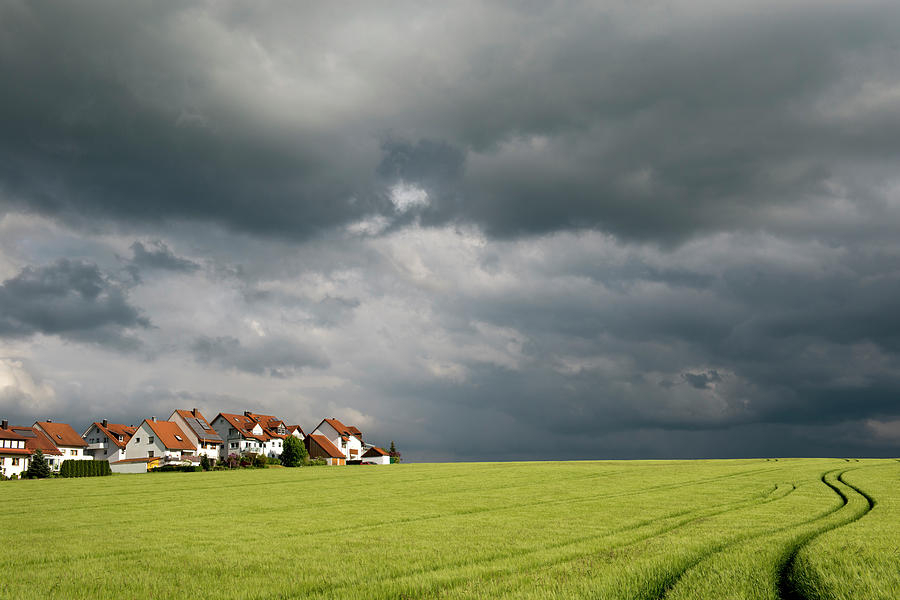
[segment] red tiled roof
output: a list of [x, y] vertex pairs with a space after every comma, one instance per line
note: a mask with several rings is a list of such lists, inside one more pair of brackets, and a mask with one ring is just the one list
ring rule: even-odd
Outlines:
[[345, 441], [351, 436], [354, 436], [361, 440], [362, 438], [362, 434], [360, 430], [353, 426], [347, 426], [340, 421], [334, 418], [325, 418], [322, 422], [328, 423], [332, 428], [336, 430]]
[[[101, 422], [95, 422], [91, 425], [95, 426], [120, 448], [124, 448], [127, 443], [138, 429], [132, 426], [128, 426], [120, 424], [107, 423], [105, 428]], [[123, 439], [120, 441], [117, 436], [122, 436]]]
[[267, 441], [270, 436], [265, 432], [261, 435], [253, 434], [251, 430], [258, 424], [255, 420], [247, 416], [228, 413], [218, 413], [222, 417], [244, 437], [261, 441]]
[[345, 455], [324, 436], [319, 434], [313, 434], [306, 437], [306, 439], [310, 441], [309, 443], [315, 443], [328, 455], [333, 458], [346, 458]]
[[[62, 455], [62, 453], [45, 433], [33, 427], [11, 427], [12, 430], [22, 430], [21, 435], [26, 438], [26, 449], [33, 453], [35, 450], [40, 449], [44, 455]], [[28, 435], [29, 431], [31, 435]]]
[[363, 458], [367, 457], [382, 456], [389, 456], [389, 453], [382, 449], [378, 447], [373, 446], [366, 451], [363, 455]]
[[189, 410], [178, 409], [175, 412], [183, 418], [188, 423], [187, 419], [194, 418], [207, 428], [211, 430], [211, 434], [216, 436], [214, 438], [197, 435], [199, 441], [205, 443], [223, 444], [223, 441], [219, 436], [211, 427], [210, 423], [198, 410], [196, 414]]
[[88, 445], [69, 424], [44, 421], [39, 421], [34, 424], [34, 428], [42, 429], [53, 442], [57, 446], [77, 447], [86, 448]]
[[299, 430], [300, 434], [304, 437], [306, 437], [306, 433], [303, 430], [299, 425], [291, 425], [286, 427], [289, 434], [292, 434], [294, 430]]
[[[172, 450], [196, 450], [196, 448], [189, 440], [186, 435], [176, 423], [169, 421], [153, 421], [145, 418], [145, 422], [167, 449]], [[180, 441], [176, 436], [181, 437]]]
[[0, 448], [0, 455], [7, 454], [11, 454], [29, 456], [32, 454], [32, 451], [26, 448]]
[[[26, 437], [13, 431], [12, 428], [0, 428], [0, 439], [15, 440], [23, 440], [27, 439]], [[28, 429], [23, 427], [19, 429]]]

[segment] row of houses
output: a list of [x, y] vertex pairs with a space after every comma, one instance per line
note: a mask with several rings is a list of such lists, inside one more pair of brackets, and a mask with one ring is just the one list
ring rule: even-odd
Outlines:
[[108, 460], [114, 473], [144, 472], [149, 468], [166, 464], [182, 464], [199, 463], [202, 456], [217, 460], [225, 459], [231, 454], [240, 455], [250, 453], [280, 458], [286, 437], [293, 436], [303, 442], [311, 458], [320, 458], [330, 465], [342, 465], [358, 463], [390, 464], [390, 456], [385, 450], [365, 442], [361, 431], [334, 418], [325, 418], [307, 435], [299, 425], [288, 425], [278, 417], [245, 411], [241, 414], [219, 413], [211, 422], [195, 407], [190, 410], [174, 410], [167, 420], [158, 420], [155, 416], [147, 419], [137, 426], [111, 423], [105, 419], [92, 423], [80, 436], [70, 425], [49, 420], [36, 422], [30, 427], [10, 426], [5, 419], [0, 424], [0, 472], [4, 477], [19, 476], [28, 469], [28, 462], [34, 451], [40, 449], [52, 470], [57, 471], [64, 460]]

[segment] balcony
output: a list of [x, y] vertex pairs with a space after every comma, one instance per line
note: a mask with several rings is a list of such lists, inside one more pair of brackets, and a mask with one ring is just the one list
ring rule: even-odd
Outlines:
[[109, 442], [98, 442], [89, 444], [87, 450], [103, 450], [108, 449], [109, 445], [108, 446]]

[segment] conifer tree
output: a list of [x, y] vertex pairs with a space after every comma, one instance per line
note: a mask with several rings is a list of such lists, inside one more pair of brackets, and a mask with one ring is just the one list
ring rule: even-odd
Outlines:
[[30, 458], [29, 466], [26, 472], [26, 477], [31, 479], [44, 478], [50, 477], [51, 473], [49, 465], [45, 462], [43, 453], [40, 449], [36, 449], [33, 453]]

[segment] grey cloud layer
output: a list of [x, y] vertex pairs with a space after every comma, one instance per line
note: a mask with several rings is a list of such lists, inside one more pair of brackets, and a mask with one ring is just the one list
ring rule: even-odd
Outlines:
[[233, 368], [250, 373], [261, 374], [276, 377], [286, 377], [302, 367], [312, 367], [323, 368], [328, 366], [328, 360], [322, 353], [291, 340], [282, 338], [278, 339], [265, 339], [249, 346], [234, 337], [227, 336], [214, 338], [200, 337], [190, 346], [197, 360], [202, 363], [215, 363], [224, 368]]
[[149, 327], [150, 323], [129, 301], [122, 287], [99, 270], [95, 264], [61, 259], [54, 264], [35, 268], [27, 267], [16, 276], [0, 284], [0, 337], [25, 337], [40, 333], [81, 341], [86, 341], [123, 347], [135, 347], [139, 341], [129, 334], [130, 330]]
[[429, 204], [416, 209], [425, 223], [472, 222], [499, 236], [589, 226], [639, 238], [680, 239], [697, 231], [786, 226], [779, 207], [825, 208], [837, 200], [860, 205], [873, 221], [885, 183], [893, 176], [886, 157], [898, 154], [898, 121], [890, 91], [896, 87], [896, 43], [900, 13], [894, 3], [760, 5], [737, 10], [680, 2], [670, 12], [654, 6], [600, 6], [594, 3], [510, 8], [463, 4], [440, 6], [396, 5], [392, 11], [361, 4], [340, 12], [323, 7], [300, 11], [282, 5], [178, 4], [154, 7], [95, 2], [68, 7], [10, 3], [3, 8], [1, 76], [12, 84], [0, 100], [0, 183], [8, 202], [78, 222], [111, 219], [130, 223], [190, 219], [214, 221], [235, 229], [300, 238], [377, 213], [404, 223], [391, 202], [391, 187], [401, 180], [428, 192]]
[[[31, 402], [75, 417], [86, 409], [136, 420], [173, 402], [195, 402], [209, 410], [253, 408], [306, 423], [328, 414], [354, 421], [377, 439], [397, 437], [411, 458], [562, 458], [768, 454], [891, 454], [900, 446], [900, 249], [898, 62], [900, 7], [887, 2], [541, 4], [515, 7], [461, 3], [297, 7], [273, 3], [147, 4], [88, 2], [75, 5], [4, 3], [0, 12], [0, 191], [0, 408], [19, 415]], [[108, 352], [142, 346], [144, 356]]]

